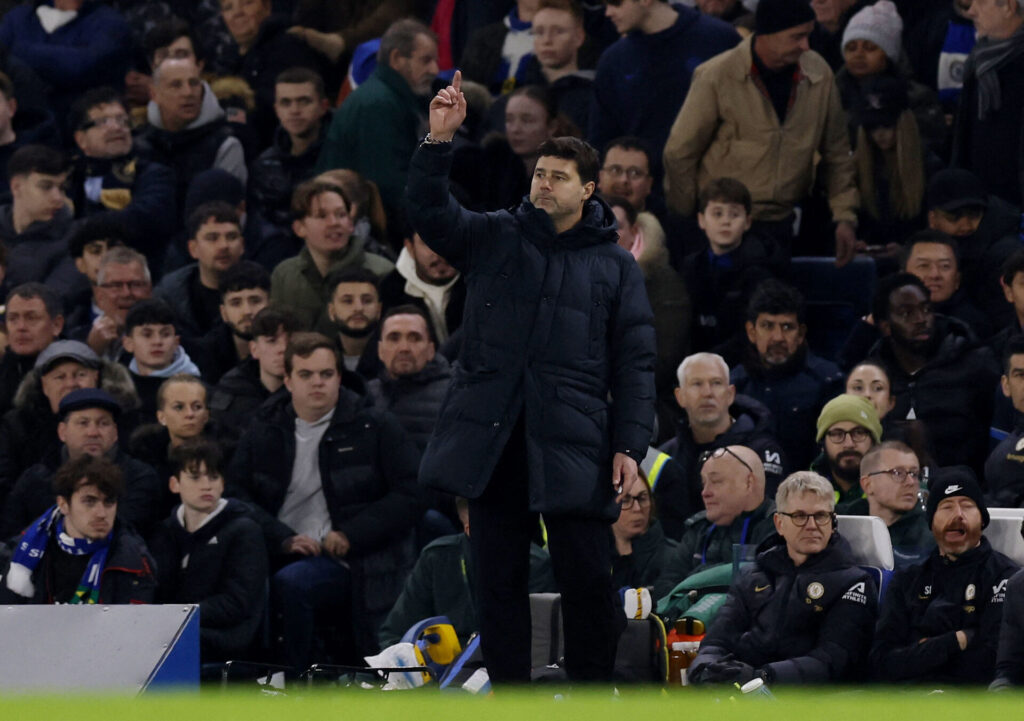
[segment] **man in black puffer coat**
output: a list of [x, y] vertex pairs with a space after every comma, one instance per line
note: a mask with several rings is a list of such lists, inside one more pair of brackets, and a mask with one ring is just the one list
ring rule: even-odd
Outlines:
[[1007, 584], [1020, 566], [993, 548], [981, 534], [990, 518], [980, 489], [972, 473], [964, 467], [942, 469], [933, 482], [927, 505], [928, 522], [938, 546], [923, 563], [898, 571], [887, 590], [871, 654], [871, 665], [876, 679], [889, 682], [915, 682], [931, 684], [987, 684], [993, 680]]
[[465, 118], [466, 106], [458, 71], [452, 83], [431, 100], [429, 134], [411, 159], [407, 196], [410, 220], [425, 242], [465, 276], [467, 289], [462, 351], [434, 433], [419, 469], [421, 484], [469, 498], [473, 545], [480, 602], [482, 652], [492, 683], [525, 682], [530, 679], [530, 616], [527, 592], [529, 545], [539, 511], [544, 514], [554, 572], [565, 610], [566, 670], [574, 681], [611, 680], [618, 637], [626, 622], [611, 588], [609, 524], [619, 516], [616, 495], [633, 481], [653, 433], [655, 355], [653, 321], [641, 271], [629, 252], [618, 246], [613, 213], [606, 203], [593, 197], [599, 165], [597, 151], [576, 138], [555, 138], [541, 145], [529, 195], [515, 210], [481, 214], [463, 210], [447, 190], [454, 134]]
[[692, 684], [744, 683], [759, 677], [767, 683], [833, 683], [855, 678], [867, 655], [877, 612], [877, 587], [868, 573], [856, 565], [847, 542], [836, 532], [832, 484], [816, 473], [803, 471], [791, 475], [779, 488], [775, 524], [780, 536], [771, 537], [762, 544], [754, 565], [734, 583], [687, 673]]

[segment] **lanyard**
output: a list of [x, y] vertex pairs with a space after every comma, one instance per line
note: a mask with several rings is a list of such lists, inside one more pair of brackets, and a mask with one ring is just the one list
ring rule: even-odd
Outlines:
[[[707, 563], [706, 555], [711, 536], [717, 527], [717, 524], [712, 524], [708, 530], [705, 537], [701, 557], [701, 565], [706, 565]], [[744, 521], [741, 533], [739, 544], [743, 545], [745, 544], [747, 535], [752, 517], [748, 516]]]

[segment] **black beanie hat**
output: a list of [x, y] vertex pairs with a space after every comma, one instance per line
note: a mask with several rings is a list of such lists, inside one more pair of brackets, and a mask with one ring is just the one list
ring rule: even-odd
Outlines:
[[808, 0], [760, 0], [757, 6], [755, 14], [755, 32], [759, 35], [768, 35], [816, 20], [815, 15]]
[[979, 509], [982, 519], [982, 529], [988, 526], [990, 517], [983, 495], [974, 473], [969, 467], [961, 465], [938, 469], [936, 476], [929, 486], [929, 495], [926, 507], [927, 520], [930, 529], [938, 505], [945, 497], [966, 496], [975, 502]]

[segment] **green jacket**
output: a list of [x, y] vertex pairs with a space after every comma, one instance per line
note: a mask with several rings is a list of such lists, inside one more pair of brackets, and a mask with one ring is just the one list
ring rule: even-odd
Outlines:
[[316, 166], [316, 173], [337, 168], [351, 169], [376, 183], [386, 206], [390, 209], [401, 207], [410, 160], [421, 138], [426, 132], [427, 99], [415, 95], [403, 77], [386, 65], [378, 65], [371, 76], [348, 97], [334, 114]]
[[[888, 528], [895, 558], [896, 568], [923, 561], [935, 545], [935, 539], [928, 525], [926, 514], [919, 503]], [[869, 516], [869, 503], [865, 497], [846, 506], [842, 513], [847, 515]]]
[[[307, 248], [303, 247], [298, 255], [283, 261], [276, 266], [272, 274], [271, 302], [289, 306], [309, 328], [315, 328], [325, 312], [329, 297], [325, 276], [321, 276]], [[346, 249], [342, 251], [333, 259], [327, 273], [347, 267], [362, 267], [382, 278], [394, 269], [394, 265], [390, 260], [365, 250], [361, 239], [352, 236]]]
[[[452, 623], [461, 643], [465, 645], [471, 635], [479, 630], [473, 587], [469, 537], [462, 533], [440, 537], [425, 547], [408, 578], [398, 599], [377, 634], [382, 649], [399, 641], [410, 627], [422, 620], [433, 616], [446, 615]], [[547, 551], [531, 543], [529, 593], [556, 592], [556, 588]]]
[[714, 525], [707, 519], [705, 510], [693, 515], [685, 522], [683, 534], [678, 545], [667, 557], [662, 571], [655, 584], [655, 599], [661, 599], [679, 583], [697, 569], [720, 563], [731, 563], [733, 559], [733, 545], [738, 544], [756, 546], [775, 532], [773, 517], [775, 506], [773, 500], [767, 499], [752, 511], [743, 513], [727, 526]]

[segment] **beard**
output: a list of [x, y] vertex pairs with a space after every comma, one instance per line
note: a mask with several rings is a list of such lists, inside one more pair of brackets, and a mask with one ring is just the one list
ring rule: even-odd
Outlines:
[[[848, 451], [839, 454], [835, 459], [829, 459], [829, 464], [834, 476], [852, 485], [858, 485], [860, 478], [860, 461], [862, 454]], [[851, 466], [847, 467], [841, 462], [847, 457], [856, 458], [858, 462]]]
[[336, 320], [332, 322], [339, 333], [348, 337], [358, 339], [366, 338], [376, 331], [379, 324], [379, 320], [370, 321], [364, 328], [353, 328], [341, 321]]

